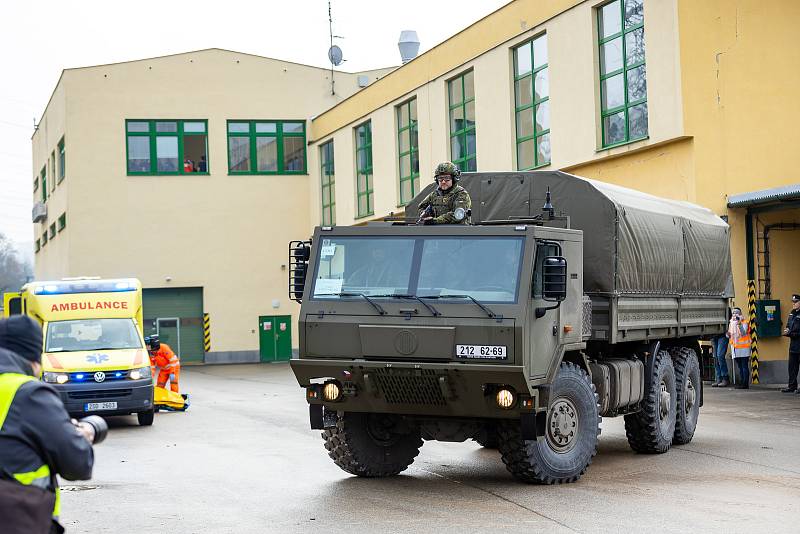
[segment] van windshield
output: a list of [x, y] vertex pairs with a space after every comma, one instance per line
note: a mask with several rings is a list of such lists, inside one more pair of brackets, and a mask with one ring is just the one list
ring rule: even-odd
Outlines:
[[346, 237], [323, 239], [318, 250], [317, 271], [314, 275], [313, 299], [336, 299], [361, 294], [369, 296], [411, 295], [415, 296], [468, 295], [481, 302], [516, 303], [524, 243], [523, 237], [501, 237], [493, 236], [469, 238], [430, 236], [432, 237], [402, 238], [387, 237], [377, 238]]
[[123, 349], [137, 349], [144, 348], [133, 320], [129, 318], [110, 318], [108, 319], [83, 319], [52, 322], [48, 324], [46, 337], [45, 352], [66, 352]]

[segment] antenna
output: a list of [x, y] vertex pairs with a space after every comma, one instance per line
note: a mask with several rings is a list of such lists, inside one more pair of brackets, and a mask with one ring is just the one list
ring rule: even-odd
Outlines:
[[332, 29], [332, 18], [331, 1], [329, 0], [328, 3], [329, 27], [330, 45], [328, 52], [328, 58], [331, 64], [331, 94], [335, 96], [334, 66], [340, 65], [343, 61], [343, 53], [340, 47], [333, 44], [334, 37], [338, 38], [342, 38], [342, 37], [334, 35]]

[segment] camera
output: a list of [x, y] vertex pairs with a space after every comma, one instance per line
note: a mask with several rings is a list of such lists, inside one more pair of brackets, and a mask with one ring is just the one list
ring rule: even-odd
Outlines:
[[90, 415], [79, 420], [79, 422], [86, 423], [93, 427], [95, 435], [93, 442], [94, 445], [98, 444], [105, 440], [108, 432], [108, 426], [106, 422], [102, 417], [95, 415]]

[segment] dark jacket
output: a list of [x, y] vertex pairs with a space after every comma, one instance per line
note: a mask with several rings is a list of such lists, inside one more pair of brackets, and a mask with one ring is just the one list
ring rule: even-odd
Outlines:
[[[56, 474], [67, 480], [85, 480], [91, 478], [93, 463], [93, 449], [72, 423], [58, 394], [52, 386], [38, 380], [31, 380], [19, 386], [0, 429], [0, 479], [14, 481], [13, 474], [34, 472], [43, 465], [49, 466], [51, 477], [46, 489], [54, 493], [57, 487]], [[0, 374], [8, 373], [32, 376], [31, 366], [26, 360], [5, 349], [0, 348]]]
[[787, 322], [788, 333], [786, 334], [790, 339], [790, 343], [789, 352], [800, 352], [800, 310], [793, 310], [790, 313]]

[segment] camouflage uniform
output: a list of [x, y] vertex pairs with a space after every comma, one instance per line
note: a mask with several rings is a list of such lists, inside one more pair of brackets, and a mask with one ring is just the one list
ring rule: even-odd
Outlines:
[[471, 199], [467, 190], [459, 185], [455, 184], [447, 191], [443, 192], [437, 187], [428, 197], [419, 204], [419, 208], [421, 212], [430, 206], [433, 218], [429, 223], [436, 224], [471, 224], [471, 217], [466, 217], [461, 221], [457, 221], [453, 213], [457, 207], [461, 207], [467, 210], [471, 209]]

